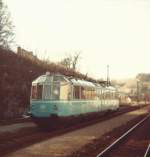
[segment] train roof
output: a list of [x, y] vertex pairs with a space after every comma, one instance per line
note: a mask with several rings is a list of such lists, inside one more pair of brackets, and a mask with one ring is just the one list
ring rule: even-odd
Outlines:
[[58, 82], [62, 81], [67, 82], [68, 80], [64, 77], [66, 76], [60, 75], [49, 75], [45, 74], [47, 75], [42, 75], [37, 78], [38, 79], [33, 80], [32, 84], [49, 84], [53, 82], [54, 80], [54, 82]]
[[70, 81], [74, 86], [78, 86], [91, 87], [96, 87], [94, 83], [88, 81], [77, 79], [70, 79]]
[[70, 77], [72, 78], [63, 75], [57, 74], [53, 75], [55, 74], [51, 75], [48, 73], [49, 74], [42, 75], [40, 76], [32, 82], [32, 85], [39, 84], [49, 84], [53, 82], [53, 81], [55, 82], [59, 82], [61, 81], [69, 83], [75, 86], [89, 87], [92, 88], [106, 88], [104, 89], [108, 90], [106, 89], [114, 91], [117, 89], [115, 87], [109, 86], [107, 87], [106, 85], [105, 87], [98, 83], [95, 83], [84, 80], [74, 78]]
[[32, 84], [37, 84], [44, 83], [48, 83], [52, 81], [51, 78], [52, 77], [48, 77], [45, 75], [41, 75], [43, 76], [40, 76], [34, 80], [33, 80]]
[[116, 90], [116, 88], [112, 86], [108, 86], [107, 89], [112, 90]]

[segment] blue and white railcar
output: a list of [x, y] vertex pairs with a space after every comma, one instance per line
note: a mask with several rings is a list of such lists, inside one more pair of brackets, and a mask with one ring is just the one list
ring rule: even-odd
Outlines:
[[55, 74], [51, 75], [48, 72], [46, 75], [42, 75], [32, 82], [31, 97], [31, 107], [30, 111], [33, 118], [38, 120], [39, 119], [51, 119], [55, 117], [60, 118], [68, 118], [68, 117], [84, 115], [91, 113], [96, 113], [109, 110], [117, 110], [119, 107], [119, 102], [117, 96], [117, 92], [115, 88], [110, 86], [108, 87], [101, 86], [100, 84], [78, 79], [66, 77], [67, 76]]

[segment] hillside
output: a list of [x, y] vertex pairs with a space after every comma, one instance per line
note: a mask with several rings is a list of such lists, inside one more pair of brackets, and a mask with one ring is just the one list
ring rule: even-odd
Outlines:
[[81, 78], [85, 77], [85, 76], [79, 73], [72, 70], [70, 70], [55, 64], [56, 63], [47, 63], [38, 59], [38, 58], [34, 60], [24, 57], [21, 56], [11, 51], [0, 49], [0, 90], [0, 96], [1, 100], [0, 107], [0, 117], [1, 119], [18, 117], [22, 115], [22, 114], [29, 105], [30, 99], [30, 94], [31, 82], [38, 76], [45, 73], [47, 71], [49, 71], [53, 73], [58, 73], [58, 72], [69, 76], [73, 76]]
[[23, 113], [25, 108], [28, 106], [29, 102], [30, 91], [31, 81], [36, 77], [44, 72], [44, 69], [40, 68], [36, 65], [36, 66], [31, 62], [20, 57], [16, 54], [10, 51], [2, 50], [1, 48], [0, 53], [0, 81], [0, 96], [1, 100], [0, 109], [0, 117], [1, 119], [6, 118], [16, 117]]

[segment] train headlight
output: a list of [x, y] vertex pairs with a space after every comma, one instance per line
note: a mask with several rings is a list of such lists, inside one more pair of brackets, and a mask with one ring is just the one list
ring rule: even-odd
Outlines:
[[59, 91], [58, 90], [54, 90], [54, 94], [57, 95], [59, 94]]

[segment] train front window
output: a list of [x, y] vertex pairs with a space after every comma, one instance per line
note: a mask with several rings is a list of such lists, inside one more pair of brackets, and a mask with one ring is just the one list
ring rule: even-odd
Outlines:
[[61, 99], [60, 98], [60, 85], [59, 84], [55, 84], [54, 86], [53, 84], [53, 90], [52, 99], [57, 100]]
[[60, 85], [59, 84], [55, 84], [51, 85], [53, 84], [47, 84], [49, 85], [44, 85], [43, 92], [43, 100], [59, 100], [60, 92]]
[[43, 85], [36, 85], [32, 86], [32, 99], [42, 99], [42, 97]]
[[52, 91], [51, 93], [52, 87], [51, 85], [44, 85], [43, 95], [43, 99], [47, 100], [50, 99], [51, 99], [51, 95]]

